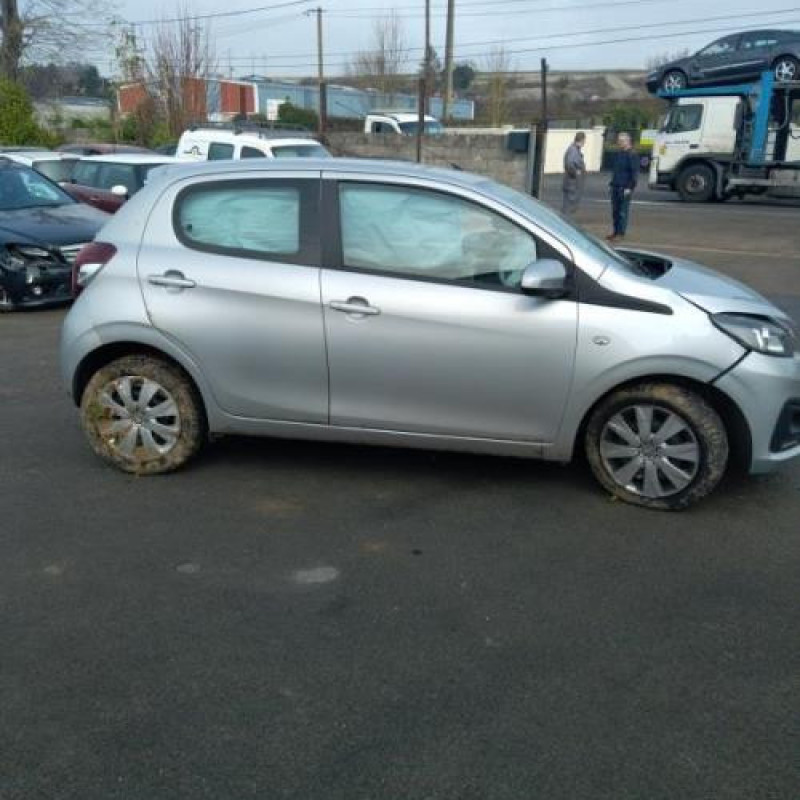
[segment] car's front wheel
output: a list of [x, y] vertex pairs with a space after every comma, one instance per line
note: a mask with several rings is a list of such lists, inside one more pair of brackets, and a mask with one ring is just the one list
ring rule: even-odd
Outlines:
[[773, 66], [773, 73], [776, 81], [780, 83], [798, 80], [800, 77], [800, 62], [796, 59], [790, 56], [783, 56], [776, 60]]
[[141, 475], [151, 475], [172, 471], [184, 465], [200, 448], [205, 440], [206, 424], [201, 400], [193, 384], [186, 374], [175, 365], [150, 355], [133, 355], [120, 358], [99, 369], [89, 380], [81, 398], [81, 413], [84, 430], [95, 453], [123, 471]]
[[678, 70], [672, 70], [665, 73], [662, 79], [660, 88], [667, 92], [679, 91], [686, 88], [688, 84], [687, 76], [682, 72]]
[[651, 383], [621, 389], [606, 397], [593, 412], [586, 429], [585, 446], [588, 459], [595, 477], [613, 495], [629, 503], [661, 510], [677, 510], [685, 508], [709, 494], [721, 480], [728, 462], [729, 448], [726, 429], [719, 415], [701, 396], [686, 388], [668, 383]]

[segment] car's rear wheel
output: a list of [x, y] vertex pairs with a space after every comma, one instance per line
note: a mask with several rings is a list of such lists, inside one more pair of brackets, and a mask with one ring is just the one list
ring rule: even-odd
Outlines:
[[773, 73], [776, 81], [780, 83], [798, 80], [800, 77], [800, 62], [796, 59], [790, 56], [782, 56], [776, 60], [773, 66]]
[[729, 448], [726, 429], [719, 415], [702, 397], [688, 389], [673, 384], [655, 383], [629, 387], [613, 393], [602, 401], [592, 414], [586, 429], [585, 445], [588, 459], [595, 477], [613, 495], [632, 504], [663, 510], [677, 510], [685, 508], [709, 494], [721, 480], [728, 462]]
[[661, 89], [668, 92], [677, 91], [687, 88], [688, 83], [687, 76], [679, 70], [670, 70], [663, 75], [661, 83]]
[[205, 441], [206, 425], [201, 400], [191, 380], [177, 367], [161, 359], [146, 355], [131, 355], [116, 360], [99, 369], [88, 382], [81, 400], [81, 413], [84, 430], [95, 453], [121, 470], [141, 475], [149, 475], [170, 472], [184, 465], [200, 448]]
[[698, 163], [684, 168], [680, 173], [677, 180], [677, 190], [682, 200], [686, 202], [709, 202], [715, 194], [715, 182], [713, 169], [706, 164]]

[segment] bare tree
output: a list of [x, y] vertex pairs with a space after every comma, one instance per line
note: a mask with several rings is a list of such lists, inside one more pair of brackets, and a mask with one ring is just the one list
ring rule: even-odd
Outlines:
[[508, 110], [507, 94], [508, 84], [508, 74], [512, 67], [512, 57], [504, 45], [494, 46], [485, 59], [485, 70], [487, 74], [487, 113], [491, 126], [501, 125], [506, 118]]
[[2, 42], [0, 44], [0, 73], [8, 79], [17, 80], [21, 62], [26, 61], [37, 61], [63, 63], [80, 58], [85, 59], [87, 52], [104, 50], [109, 43], [111, 23], [115, 18], [116, 2], [103, 0], [0, 0]]
[[350, 76], [360, 83], [369, 84], [389, 95], [398, 90], [403, 69], [408, 60], [409, 50], [407, 46], [403, 24], [396, 11], [392, 10], [388, 16], [374, 21], [371, 49], [358, 53], [349, 66]]
[[687, 48], [683, 48], [672, 53], [666, 52], [650, 56], [646, 61], [646, 69], [649, 71], [654, 70], [672, 61], [684, 58], [690, 55], [690, 50]]
[[177, 136], [192, 122], [200, 121], [207, 114], [205, 80], [216, 71], [216, 61], [208, 30], [197, 20], [191, 18], [185, 6], [181, 6], [175, 15], [176, 21], [164, 22], [157, 26], [153, 32], [149, 53], [146, 57], [144, 67], [148, 88], [163, 108], [171, 134]]

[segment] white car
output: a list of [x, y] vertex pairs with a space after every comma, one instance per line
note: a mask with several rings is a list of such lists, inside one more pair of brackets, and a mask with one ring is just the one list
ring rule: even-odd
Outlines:
[[267, 129], [207, 128], [199, 127], [185, 131], [180, 138], [175, 155], [177, 159], [184, 161], [229, 160], [256, 158], [314, 158], [327, 157], [331, 155], [320, 143], [309, 137], [289, 137], [282, 135], [280, 129]]
[[0, 152], [0, 156], [33, 169], [56, 183], [62, 183], [69, 180], [75, 165], [79, 159], [78, 155], [53, 151], [34, 149], [29, 150], [13, 149]]
[[[377, 111], [366, 115], [364, 125], [364, 134], [396, 134], [410, 136], [416, 135], [419, 125], [419, 114], [415, 111]], [[429, 135], [440, 135], [444, 130], [442, 124], [435, 118], [429, 115], [424, 115], [424, 134]]]

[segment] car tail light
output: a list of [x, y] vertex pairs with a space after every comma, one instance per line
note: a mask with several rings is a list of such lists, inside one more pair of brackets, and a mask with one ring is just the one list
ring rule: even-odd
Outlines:
[[116, 247], [110, 243], [100, 242], [91, 242], [82, 248], [78, 253], [73, 264], [72, 273], [72, 293], [75, 298], [111, 259], [117, 252]]

